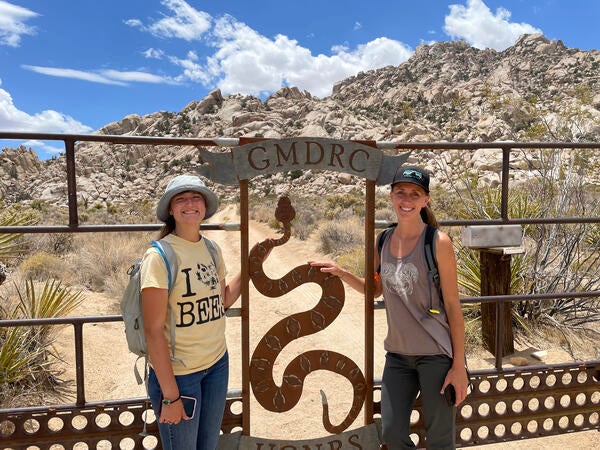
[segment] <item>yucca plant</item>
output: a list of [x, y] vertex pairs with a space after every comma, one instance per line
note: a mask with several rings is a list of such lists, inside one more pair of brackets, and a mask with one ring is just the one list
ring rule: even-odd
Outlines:
[[44, 357], [44, 348], [36, 345], [36, 340], [29, 335], [31, 334], [21, 327], [14, 327], [10, 328], [5, 328], [0, 334], [0, 340], [3, 344], [0, 347], [0, 385], [4, 386], [10, 384], [15, 384], [24, 381], [34, 373], [44, 370], [49, 369], [48, 364]]
[[[56, 330], [56, 326], [47, 325], [0, 328], [0, 383], [3, 393], [17, 390], [28, 392], [29, 396], [39, 391], [50, 389], [55, 390], [61, 386], [58, 376], [62, 371], [56, 368], [54, 362], [60, 358], [53, 348], [53, 334]], [[59, 317], [69, 314], [82, 300], [82, 292], [63, 287], [59, 280], [49, 279], [37, 289], [33, 280], [26, 280], [22, 286], [13, 284], [18, 301], [11, 311], [6, 306], [2, 308], [3, 316], [10, 319], [27, 318], [48, 318]], [[7, 297], [0, 296], [0, 303], [8, 305], [11, 300]], [[10, 397], [0, 399], [0, 403], [10, 402]]]
[[[22, 248], [22, 244], [21, 240], [22, 234], [18, 233], [0, 233], [0, 263], [1, 261], [16, 257]], [[35, 222], [31, 216], [21, 215], [14, 213], [10, 214], [0, 214], [0, 226], [21, 226], [30, 225]]]
[[[83, 295], [81, 291], [74, 291], [68, 288], [63, 287], [60, 281], [53, 279], [48, 279], [41, 288], [41, 292], [37, 295], [34, 281], [32, 279], [25, 281], [24, 286], [16, 289], [17, 294], [19, 301], [15, 309], [14, 316], [25, 318], [49, 318], [66, 316], [74, 310], [82, 300]], [[47, 346], [51, 332], [52, 326], [48, 325], [42, 325], [38, 327], [37, 337], [37, 345]]]

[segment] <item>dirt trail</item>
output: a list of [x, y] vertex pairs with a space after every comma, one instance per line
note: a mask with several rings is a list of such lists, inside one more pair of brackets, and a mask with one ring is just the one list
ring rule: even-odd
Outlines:
[[[330, 372], [315, 372], [306, 378], [301, 401], [290, 412], [279, 414], [264, 410], [254, 399], [251, 403], [251, 435], [278, 439], [307, 439], [327, 435], [321, 420], [322, 409], [319, 389], [324, 389], [329, 402], [331, 419], [335, 423], [341, 422], [349, 410], [352, 392], [351, 386], [346, 379]], [[127, 351], [122, 322], [111, 324], [92, 324], [84, 326], [85, 364], [85, 394], [88, 401], [144, 396], [144, 388], [136, 384], [132, 370], [136, 357]], [[323, 349], [335, 350], [353, 359], [359, 366], [364, 367], [364, 303], [361, 295], [347, 288], [345, 307], [336, 321], [322, 332], [298, 339], [287, 346], [280, 355], [276, 363], [275, 381], [279, 384], [285, 367], [298, 354], [306, 350]], [[305, 284], [283, 297], [271, 299], [262, 296], [250, 285], [250, 349], [254, 348], [270, 327], [287, 315], [313, 308], [321, 294], [320, 288], [314, 284]], [[311, 260], [328, 260], [327, 255], [318, 254], [316, 241], [301, 241], [293, 237], [286, 245], [274, 249], [265, 264], [265, 272], [272, 278], [279, 278], [292, 268]], [[598, 432], [592, 431], [549, 438], [534, 439], [518, 442], [472, 447], [486, 450], [503, 449], [573, 448], [600, 449]], [[241, 388], [241, 318], [229, 318], [227, 324], [227, 337], [230, 356], [230, 389]], [[240, 250], [239, 233], [211, 231], [205, 234], [219, 243], [231, 276], [240, 270]], [[88, 293], [86, 301], [75, 314], [80, 315], [95, 315], [118, 314], [118, 299], [107, 297], [101, 294]], [[386, 333], [385, 312], [379, 309], [375, 314], [375, 376], [380, 377], [383, 367], [383, 339]], [[73, 332], [67, 328], [62, 331], [57, 343], [68, 363], [66, 377], [74, 380]], [[264, 224], [251, 222], [250, 245], [269, 237], [277, 237], [278, 233]], [[217, 213], [210, 221], [214, 223], [240, 221], [232, 206]], [[470, 362], [472, 368], [494, 367], [491, 355], [482, 353], [481, 357]], [[567, 356], [559, 350], [549, 348], [548, 363], [560, 362]], [[351, 428], [363, 426], [365, 416], [361, 413]]]

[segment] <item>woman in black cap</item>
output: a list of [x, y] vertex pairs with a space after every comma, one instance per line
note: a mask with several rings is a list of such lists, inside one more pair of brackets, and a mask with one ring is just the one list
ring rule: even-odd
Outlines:
[[225, 312], [240, 296], [241, 278], [239, 273], [226, 283], [226, 268], [219, 248], [200, 234], [200, 223], [214, 214], [219, 206], [217, 197], [198, 176], [180, 175], [170, 181], [157, 206], [157, 216], [164, 224], [159, 236], [172, 247], [176, 256], [178, 271], [171, 290], [169, 290], [169, 275], [164, 258], [155, 247], [151, 247], [144, 256], [141, 272], [142, 306], [144, 328], [151, 367], [148, 382], [148, 390], [154, 410], [157, 414], [162, 445], [164, 450], [214, 450], [217, 445], [226, 399], [229, 369], [225, 333]]
[[[447, 234], [436, 230], [433, 241], [434, 254], [439, 270], [441, 297], [429, 279], [424, 249], [426, 226], [437, 227], [437, 223], [429, 205], [429, 174], [420, 167], [399, 167], [391, 185], [390, 199], [398, 223], [391, 233], [386, 233], [381, 250], [375, 252], [375, 267], [381, 267], [375, 277], [375, 297], [384, 296], [388, 326], [388, 333], [384, 343], [386, 353], [381, 396], [383, 441], [389, 450], [414, 448], [409, 429], [411, 413], [418, 393], [422, 397], [427, 449], [455, 449], [455, 409], [467, 396], [468, 380], [465, 365], [464, 340], [464, 322], [458, 294], [456, 263], [452, 243]], [[357, 291], [364, 292], [365, 280], [331, 263], [313, 263], [324, 271], [336, 275]]]

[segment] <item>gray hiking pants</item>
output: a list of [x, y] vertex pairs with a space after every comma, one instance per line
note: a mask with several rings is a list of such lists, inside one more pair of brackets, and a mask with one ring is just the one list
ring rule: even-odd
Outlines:
[[406, 356], [387, 352], [382, 383], [381, 399], [383, 440], [389, 450], [396, 450], [416, 448], [410, 437], [410, 416], [419, 391], [422, 397], [424, 421], [426, 430], [426, 443], [419, 442], [419, 447], [425, 447], [429, 449], [455, 449], [455, 418], [456, 408], [447, 401], [444, 395], [440, 393], [445, 377], [453, 362], [447, 355], [413, 356]]

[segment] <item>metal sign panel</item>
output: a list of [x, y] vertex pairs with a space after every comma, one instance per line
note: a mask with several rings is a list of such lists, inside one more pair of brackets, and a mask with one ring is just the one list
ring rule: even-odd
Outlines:
[[233, 149], [233, 160], [239, 179], [250, 179], [258, 175], [271, 174], [286, 171], [305, 169], [327, 170], [347, 173], [371, 180], [377, 179], [382, 158], [381, 150], [355, 142], [328, 139], [324, 138], [309, 138], [299, 137], [279, 140], [268, 140], [249, 143]]

